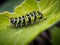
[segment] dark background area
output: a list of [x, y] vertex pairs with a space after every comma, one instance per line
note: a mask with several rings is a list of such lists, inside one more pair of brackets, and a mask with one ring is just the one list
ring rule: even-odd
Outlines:
[[6, 11], [13, 12], [15, 7], [16, 6], [22, 3], [24, 0], [0, 0], [0, 13]]

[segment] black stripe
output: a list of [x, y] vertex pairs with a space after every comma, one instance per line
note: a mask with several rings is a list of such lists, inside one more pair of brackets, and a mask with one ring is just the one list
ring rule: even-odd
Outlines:
[[36, 13], [37, 12], [33, 11], [34, 17], [34, 21], [36, 21]]
[[28, 18], [28, 24], [32, 23], [31, 22], [31, 18], [29, 14], [27, 14]]
[[19, 17], [18, 27], [19, 26], [21, 26], [21, 17]]
[[15, 20], [14, 24], [16, 25], [17, 21], [17, 18], [15, 16]]
[[26, 17], [22, 16], [23, 20], [23, 25], [25, 25], [25, 18]]
[[39, 16], [40, 14], [40, 18], [38, 19], [42, 19], [43, 18], [43, 14], [38, 11], [37, 12]]

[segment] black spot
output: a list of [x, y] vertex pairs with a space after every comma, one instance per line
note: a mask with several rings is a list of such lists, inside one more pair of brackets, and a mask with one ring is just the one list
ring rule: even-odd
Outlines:
[[33, 16], [33, 13], [30, 13], [31, 16]]
[[47, 20], [47, 18], [44, 18], [44, 20]]
[[36, 0], [39, 1], [41, 0]]

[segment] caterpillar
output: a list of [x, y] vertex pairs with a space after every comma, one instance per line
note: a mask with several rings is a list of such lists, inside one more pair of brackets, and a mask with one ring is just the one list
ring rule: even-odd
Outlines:
[[32, 11], [34, 12], [30, 12], [30, 13], [25, 15], [25, 16], [16, 17], [14, 18], [10, 18], [10, 23], [15, 26], [18, 27], [26, 26], [31, 24], [35, 24], [34, 23], [39, 21], [43, 18], [43, 14], [41, 12], [37, 11]]
[[10, 18], [10, 23], [15, 26], [18, 27], [26, 26], [32, 24], [34, 24], [36, 22], [41, 21], [39, 20], [43, 18], [43, 14], [41, 12], [37, 11], [32, 11], [34, 12], [29, 12], [31, 13], [24, 15], [26, 16], [21, 16], [17, 18], [18, 17], [12, 18]]

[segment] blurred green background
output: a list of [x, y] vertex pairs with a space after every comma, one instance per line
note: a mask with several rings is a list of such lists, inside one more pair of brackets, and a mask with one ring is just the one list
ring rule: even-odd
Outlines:
[[15, 7], [23, 2], [25, 0], [0, 0], [0, 13], [6, 11], [13, 12]]

